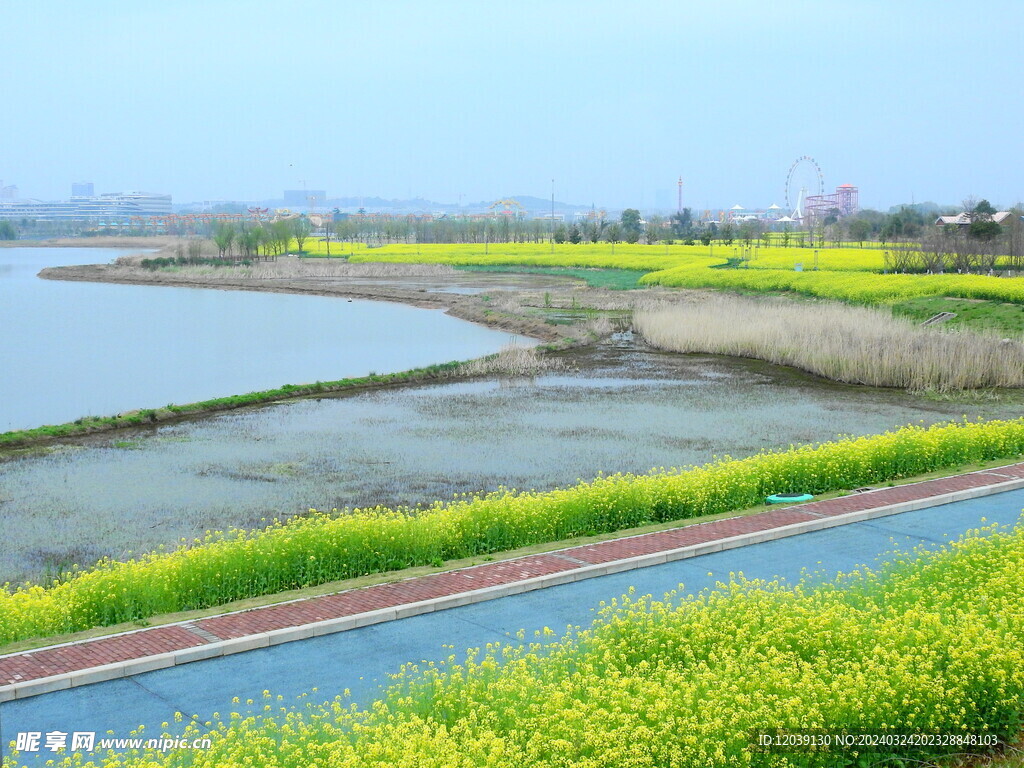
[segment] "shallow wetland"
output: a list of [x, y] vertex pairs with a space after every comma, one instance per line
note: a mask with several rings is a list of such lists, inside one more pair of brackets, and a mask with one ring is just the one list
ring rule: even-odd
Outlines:
[[594, 347], [562, 353], [569, 370], [530, 379], [496, 379], [398, 387], [280, 403], [153, 427], [132, 429], [18, 453], [0, 459], [0, 509], [8, 534], [0, 558], [0, 582], [53, 574], [73, 563], [90, 564], [103, 555], [122, 557], [201, 535], [207, 529], [260, 526], [267, 519], [349, 506], [410, 505], [503, 486], [523, 489], [561, 487], [600, 473], [631, 472], [704, 462], [728, 454], [738, 457], [766, 449], [830, 439], [839, 434], [872, 434], [912, 422], [932, 423], [969, 416], [994, 418], [1024, 415], [1024, 402], [1005, 397], [989, 402], [934, 401], [896, 391], [833, 384], [792, 370], [755, 361], [708, 356], [684, 356], [647, 349], [625, 334]]

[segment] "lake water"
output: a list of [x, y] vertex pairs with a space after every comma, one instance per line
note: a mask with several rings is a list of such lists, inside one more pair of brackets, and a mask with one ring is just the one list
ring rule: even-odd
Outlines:
[[[90, 248], [1, 248], [0, 263], [0, 432], [68, 422], [83, 416], [105, 416], [139, 408], [151, 408], [297, 384], [397, 371], [454, 360], [468, 359], [495, 352], [513, 339], [508, 333], [491, 330], [430, 310], [389, 303], [312, 296], [42, 280], [35, 276], [43, 267], [108, 262], [125, 251]], [[534, 343], [522, 337], [515, 337], [518, 344]]]
[[1024, 415], [1019, 397], [973, 405], [925, 400], [902, 392], [836, 384], [763, 362], [704, 356], [685, 356], [642, 349], [626, 340], [604, 344], [593, 353], [566, 355], [580, 369], [531, 379], [473, 381], [398, 387], [248, 408], [193, 421], [120, 431], [61, 446], [45, 454], [0, 459], [0, 514], [7, 524], [4, 545], [0, 550], [0, 580], [37, 577], [71, 562], [90, 563], [105, 555], [119, 557], [201, 535], [205, 529], [265, 526], [262, 518], [287, 517], [315, 508], [409, 504], [451, 498], [453, 494], [507, 487], [542, 489], [568, 485], [595, 475], [708, 462], [715, 455], [745, 456], [766, 449], [835, 438], [836, 434], [871, 434], [909, 423]]

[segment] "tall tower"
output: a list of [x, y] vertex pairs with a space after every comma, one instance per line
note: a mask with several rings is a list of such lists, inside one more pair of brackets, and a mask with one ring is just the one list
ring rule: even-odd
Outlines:
[[683, 209], [682, 201], [682, 197], [683, 183], [681, 174], [678, 179], [678, 192], [677, 213], [681, 214]]

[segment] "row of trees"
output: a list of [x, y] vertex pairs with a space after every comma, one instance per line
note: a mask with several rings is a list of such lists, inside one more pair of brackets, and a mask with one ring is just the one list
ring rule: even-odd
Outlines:
[[976, 233], [972, 234], [970, 227], [944, 228], [929, 232], [919, 239], [891, 244], [885, 254], [886, 269], [893, 272], [962, 273], [989, 273], [997, 269], [1024, 270], [1024, 226], [1019, 218], [1005, 228], [996, 223], [1000, 232], [979, 237]]
[[403, 217], [348, 217], [332, 224], [333, 235], [339, 240], [381, 245], [396, 243], [531, 243], [547, 242], [551, 234], [551, 224], [542, 220], [517, 218], [512, 216], [489, 218], [446, 217], [429, 219], [412, 216]]
[[219, 222], [213, 226], [212, 238], [221, 259], [238, 257], [247, 260], [263, 258], [269, 260], [288, 252], [292, 239], [296, 241], [300, 254], [312, 230], [310, 222], [304, 216], [270, 223], [243, 223]]

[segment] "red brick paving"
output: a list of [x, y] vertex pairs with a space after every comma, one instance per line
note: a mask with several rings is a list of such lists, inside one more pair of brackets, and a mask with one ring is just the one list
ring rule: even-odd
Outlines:
[[[749, 515], [580, 546], [551, 553], [474, 566], [468, 568], [188, 622], [23, 653], [0, 658], [0, 685], [12, 684], [208, 644], [210, 635], [224, 640], [443, 597], [613, 561], [776, 528], [800, 522], [879, 507], [1024, 478], [1024, 463], [985, 471], [888, 488]], [[188, 626], [200, 628], [202, 634], [191, 631]]]
[[527, 557], [353, 590], [346, 592], [201, 620], [194, 623], [224, 640], [344, 616], [468, 592], [485, 587], [511, 583], [540, 576], [576, 569], [579, 565], [553, 555], [536, 555]]
[[202, 645], [206, 642], [182, 627], [171, 625], [110, 637], [0, 658], [0, 686], [140, 658]]
[[992, 469], [986, 471], [985, 474], [999, 475], [1017, 479], [1024, 478], [1024, 464], [1016, 464], [1004, 467], [1000, 467]]
[[[937, 495], [986, 486], [1008, 481], [1014, 477], [1024, 477], [1024, 475], [1008, 476], [998, 475], [993, 472], [977, 472], [968, 474], [933, 480], [890, 488], [885, 488], [823, 501], [803, 504], [799, 508], [803, 511], [825, 516], [833, 516], [893, 504], [921, 499]], [[1015, 466], [1024, 468], [1024, 464]]]

